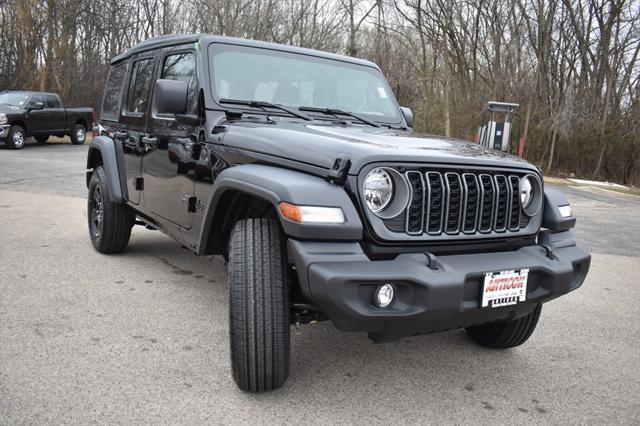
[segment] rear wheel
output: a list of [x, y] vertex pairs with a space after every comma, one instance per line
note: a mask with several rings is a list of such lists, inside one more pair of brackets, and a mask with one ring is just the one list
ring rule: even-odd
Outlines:
[[231, 360], [233, 378], [241, 390], [252, 392], [268, 391], [281, 387], [288, 377], [290, 352], [290, 332], [287, 284], [284, 263], [284, 253], [278, 225], [275, 221], [267, 219], [246, 219], [237, 222], [231, 233], [228, 268], [229, 274], [230, 326]]
[[84, 144], [86, 139], [86, 129], [83, 125], [79, 124], [76, 124], [73, 128], [71, 132], [70, 137], [72, 144], [78, 145], [80, 144]]
[[26, 134], [24, 129], [20, 126], [16, 125], [12, 125], [9, 130], [8, 137], [6, 141], [7, 146], [12, 149], [22, 149], [25, 144]]
[[91, 241], [95, 249], [102, 253], [117, 253], [123, 251], [128, 243], [135, 218], [125, 204], [110, 201], [110, 189], [103, 167], [99, 166], [94, 171], [90, 180], [88, 198], [88, 222]]
[[37, 142], [41, 144], [42, 144], [48, 141], [49, 137], [49, 135], [40, 135], [34, 137]]
[[518, 346], [527, 341], [535, 329], [541, 312], [542, 305], [538, 304], [532, 312], [525, 316], [517, 319], [501, 322], [495, 322], [467, 328], [466, 330], [471, 339], [482, 346], [490, 348], [504, 349]]

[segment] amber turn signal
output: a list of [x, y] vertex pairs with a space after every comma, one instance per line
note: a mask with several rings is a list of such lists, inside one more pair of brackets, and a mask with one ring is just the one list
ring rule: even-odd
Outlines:
[[281, 202], [279, 205], [280, 211], [284, 217], [292, 221], [302, 223], [302, 213], [301, 215], [300, 207], [295, 205], [284, 202]]
[[300, 223], [334, 223], [341, 224], [345, 222], [344, 214], [341, 208], [335, 207], [303, 206], [299, 206], [285, 202], [279, 202], [279, 209], [283, 217], [289, 220]]

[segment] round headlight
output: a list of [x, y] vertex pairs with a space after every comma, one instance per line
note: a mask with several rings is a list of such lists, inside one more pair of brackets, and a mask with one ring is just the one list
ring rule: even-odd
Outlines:
[[364, 180], [363, 189], [364, 198], [368, 208], [373, 212], [376, 213], [380, 212], [386, 208], [392, 200], [394, 189], [393, 180], [389, 172], [388, 172], [382, 168], [375, 168], [369, 172]]
[[521, 179], [519, 191], [520, 191], [520, 198], [521, 206], [526, 209], [531, 203], [533, 199], [533, 185], [530, 176], [526, 176]]

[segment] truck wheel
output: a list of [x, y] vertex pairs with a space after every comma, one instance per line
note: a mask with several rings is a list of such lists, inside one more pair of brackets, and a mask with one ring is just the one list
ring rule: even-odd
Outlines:
[[538, 304], [532, 312], [525, 316], [517, 319], [501, 322], [495, 322], [466, 328], [467, 334], [477, 343], [484, 347], [502, 349], [515, 347], [520, 345], [527, 341], [535, 329], [541, 312], [542, 305]]
[[88, 218], [89, 230], [92, 244], [96, 250], [102, 253], [117, 253], [123, 251], [126, 247], [128, 243], [135, 218], [128, 209], [125, 204], [110, 201], [110, 188], [103, 167], [99, 166], [94, 171], [90, 181], [88, 195]]
[[36, 141], [40, 144], [46, 143], [48, 141], [49, 137], [49, 135], [40, 135], [34, 137]]
[[288, 378], [290, 353], [290, 331], [287, 283], [283, 261], [284, 255], [278, 224], [272, 220], [255, 218], [238, 221], [231, 232], [228, 267], [229, 280], [230, 327], [231, 361], [233, 378], [242, 391], [261, 392], [280, 388]]
[[8, 138], [6, 142], [8, 147], [12, 149], [22, 149], [25, 144], [26, 134], [24, 129], [20, 126], [16, 125], [12, 125], [9, 130]]
[[86, 139], [86, 130], [84, 126], [80, 124], [76, 124], [73, 128], [71, 132], [70, 137], [72, 144], [77, 145], [84, 144], [84, 143]]

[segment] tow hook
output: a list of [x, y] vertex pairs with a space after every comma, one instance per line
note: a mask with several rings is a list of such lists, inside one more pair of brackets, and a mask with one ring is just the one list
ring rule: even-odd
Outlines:
[[540, 244], [540, 245], [544, 250], [545, 248], [546, 256], [546, 257], [550, 259], [551, 260], [557, 260], [557, 258], [553, 251], [553, 249], [548, 245], [544, 244]]
[[434, 271], [436, 271], [440, 269], [439, 263], [436, 258], [436, 256], [429, 252], [423, 252], [426, 257], [426, 266], [430, 269]]

